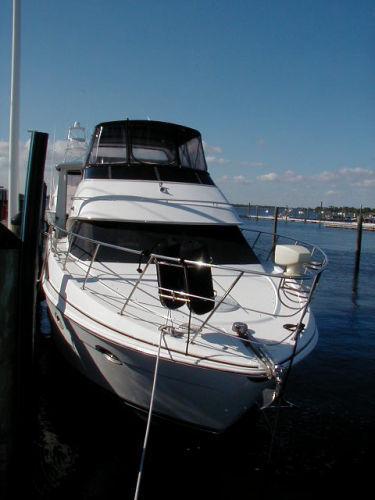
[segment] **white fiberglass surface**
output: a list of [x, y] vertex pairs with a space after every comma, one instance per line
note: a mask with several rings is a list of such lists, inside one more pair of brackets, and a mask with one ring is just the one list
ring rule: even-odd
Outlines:
[[206, 223], [210, 224], [215, 223], [236, 224], [240, 222], [237, 215], [226, 199], [216, 186], [207, 185], [164, 182], [131, 180], [85, 179], [80, 184], [76, 192], [73, 208], [69, 217], [98, 220], [128, 220], [169, 222]]
[[[289, 317], [292, 311], [278, 300], [277, 283], [268, 276], [245, 275], [240, 279], [209, 320], [201, 332], [198, 331], [208, 316], [207, 314], [189, 316], [189, 310], [186, 304], [175, 310], [171, 311], [163, 307], [159, 299], [156, 271], [153, 265], [148, 268], [127, 306], [121, 315], [126, 300], [140, 276], [135, 263], [93, 263], [83, 291], [82, 287], [88, 268], [88, 263], [69, 259], [67, 263], [67, 270], [70, 274], [65, 280], [67, 300], [80, 301], [82, 308], [88, 311], [90, 316], [111, 328], [130, 332], [141, 340], [154, 343], [159, 333], [159, 328], [166, 325], [173, 326], [179, 332], [184, 332], [181, 336], [165, 335], [167, 348], [181, 352], [185, 350], [187, 336], [186, 327], [190, 320], [191, 338], [195, 341], [189, 345], [189, 354], [224, 362], [243, 364], [256, 367], [257, 361], [250, 348], [233, 333], [232, 328], [233, 322], [242, 322], [246, 323], [254, 338], [267, 345], [269, 351], [275, 359], [286, 359], [290, 353], [292, 342], [290, 332], [282, 326], [287, 323], [298, 323], [299, 314]], [[213, 269], [213, 284], [215, 292], [215, 304], [222, 300], [238, 274], [225, 268]], [[61, 262], [56, 268], [55, 277], [49, 277], [58, 291], [61, 286]], [[262, 272], [262, 267], [258, 264], [240, 267]]]

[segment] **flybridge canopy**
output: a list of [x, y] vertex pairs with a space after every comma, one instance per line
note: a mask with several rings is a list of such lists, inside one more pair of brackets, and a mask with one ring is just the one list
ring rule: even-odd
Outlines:
[[[90, 175], [87, 171], [88, 177], [107, 177], [105, 167], [114, 166], [115, 177], [122, 177], [121, 172], [126, 167], [148, 167], [152, 166], [159, 167], [172, 167], [176, 169], [187, 169], [203, 172], [207, 171], [200, 133], [196, 130], [179, 125], [162, 122], [145, 120], [128, 120], [102, 123], [95, 128], [86, 164], [86, 170], [93, 168]], [[158, 170], [155, 174], [158, 181], [164, 179], [158, 179]], [[101, 171], [96, 167], [102, 167]]]

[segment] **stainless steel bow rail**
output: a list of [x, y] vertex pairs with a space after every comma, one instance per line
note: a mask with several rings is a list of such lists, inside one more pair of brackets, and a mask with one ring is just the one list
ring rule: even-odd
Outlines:
[[[193, 334], [192, 343], [195, 339], [206, 326], [213, 328], [216, 332], [231, 337], [235, 336], [212, 324], [211, 319], [228, 297], [240, 280], [245, 277], [265, 277], [273, 282], [278, 281], [277, 290], [278, 301], [289, 311], [286, 315], [276, 312], [277, 308], [272, 311], [245, 308], [239, 304], [239, 308], [269, 316], [290, 318], [301, 313], [299, 322], [291, 328], [286, 337], [281, 342], [294, 335], [299, 328], [322, 272], [328, 264], [327, 256], [319, 247], [287, 237], [276, 235], [276, 243], [285, 242], [296, 245], [302, 245], [309, 249], [311, 257], [310, 262], [305, 265], [303, 273], [292, 277], [286, 275], [280, 267], [275, 267], [271, 261], [272, 252], [269, 248], [275, 240], [275, 234], [256, 230], [244, 229], [244, 234], [250, 246], [264, 266], [264, 271], [239, 267], [187, 260], [153, 253], [149, 254], [143, 269], [137, 269], [140, 273], [127, 297], [122, 295], [124, 302], [119, 314], [124, 315], [130, 303], [150, 312], [161, 319], [159, 327], [163, 325], [165, 316], [150, 310], [145, 304], [133, 299], [134, 293], [138, 290], [150, 296], [149, 289], [142, 288], [143, 281], [151, 265], [164, 264], [180, 268], [186, 265], [190, 265], [209, 268], [213, 271], [222, 270], [234, 272], [234, 279], [225, 290], [217, 281], [213, 272], [213, 282], [220, 290], [221, 296], [213, 298], [197, 295], [183, 291], [166, 288], [158, 285], [159, 296], [188, 303], [192, 299], [197, 299], [214, 302], [212, 310], [202, 319], [195, 315], [194, 319], [201, 324], [198, 328], [192, 328]], [[137, 255], [140, 263], [144, 256], [144, 252], [88, 238], [51, 224], [46, 235], [49, 241], [46, 254], [53, 252], [61, 260], [63, 270], [68, 272], [67, 265], [69, 260], [88, 266], [82, 284], [82, 289], [86, 289], [87, 281], [92, 274], [94, 263], [102, 264], [98, 258], [98, 253], [101, 247], [105, 247], [130, 254]], [[84, 240], [91, 243], [94, 247], [90, 262], [81, 260], [71, 254], [72, 246], [76, 240]], [[117, 282], [121, 280], [129, 284], [130, 280], [109, 269], [108, 263], [105, 263], [107, 272], [111, 272]], [[119, 291], [112, 289], [106, 282], [105, 286], [119, 296]], [[244, 341], [256, 344], [256, 339], [244, 339]], [[175, 334], [181, 333], [176, 327]], [[190, 338], [190, 327], [187, 343]], [[48, 276], [48, 267], [45, 272]], [[189, 326], [191, 318], [189, 314]]]

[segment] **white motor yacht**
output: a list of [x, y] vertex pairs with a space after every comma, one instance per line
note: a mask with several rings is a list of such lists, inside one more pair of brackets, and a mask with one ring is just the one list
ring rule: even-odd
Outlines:
[[149, 409], [153, 384], [155, 379], [153, 410], [156, 415], [214, 432], [224, 431], [254, 406], [265, 407], [276, 397], [291, 366], [303, 360], [315, 348], [319, 333], [309, 304], [327, 259], [319, 248], [272, 234], [244, 230], [237, 212], [214, 183], [207, 170], [200, 132], [189, 127], [156, 121], [127, 120], [101, 123], [95, 129], [85, 164], [66, 163], [58, 166], [59, 178], [55, 216], [49, 227], [43, 278], [43, 287], [59, 343], [77, 368], [94, 382], [116, 394], [130, 405], [145, 411]]

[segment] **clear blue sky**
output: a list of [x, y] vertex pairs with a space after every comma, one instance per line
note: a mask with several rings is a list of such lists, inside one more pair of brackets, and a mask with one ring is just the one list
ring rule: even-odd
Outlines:
[[[347, 204], [375, 206], [375, 157], [374, 142], [375, 120], [375, 5], [373, 1], [320, 0], [248, 1], [85, 0], [75, 1], [28, 0], [22, 2], [21, 140], [26, 142], [28, 129], [46, 131], [60, 139], [65, 137], [69, 124], [78, 119], [90, 132], [96, 122], [124, 118], [147, 118], [182, 123], [199, 129], [204, 137], [211, 175], [231, 201], [290, 205]], [[4, 150], [8, 137], [10, 72], [11, 0], [3, 0], [0, 5], [0, 140]]]

